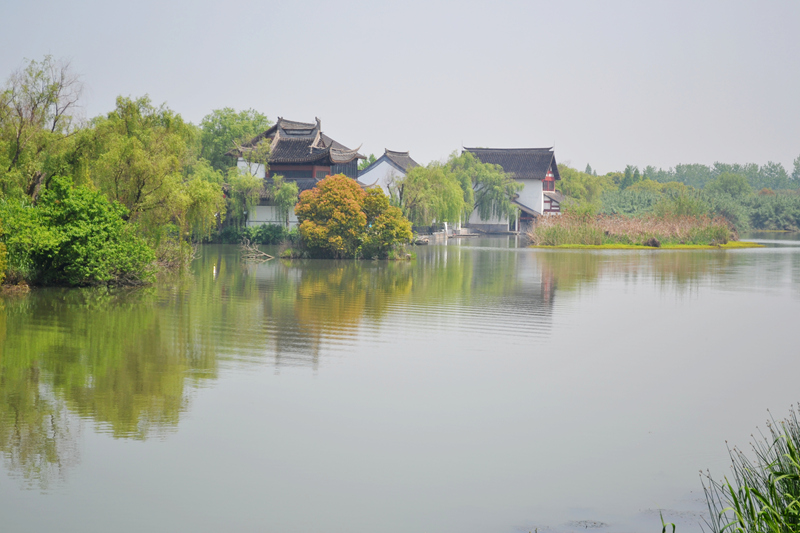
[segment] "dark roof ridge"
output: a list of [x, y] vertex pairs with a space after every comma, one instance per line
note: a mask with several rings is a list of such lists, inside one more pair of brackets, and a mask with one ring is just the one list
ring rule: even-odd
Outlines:
[[545, 179], [548, 170], [552, 170], [555, 180], [561, 180], [553, 148], [465, 148], [464, 152], [473, 153], [481, 162], [486, 163], [500, 165], [506, 173], [510, 174], [515, 179]]
[[389, 150], [385, 148], [385, 152], [373, 162], [370, 165], [359, 171], [359, 176], [370, 171], [383, 161], [385, 161], [396, 169], [404, 173], [407, 173], [409, 169], [416, 167], [420, 165], [410, 157], [410, 151], [401, 152]]
[[464, 150], [472, 152], [475, 151], [537, 151], [553, 151], [554, 147], [530, 148], [473, 148], [463, 147]]
[[321, 126], [321, 121], [315, 116], [315, 123], [307, 123], [296, 121], [287, 120], [282, 117], [278, 117], [278, 120], [275, 126], [279, 126], [284, 129], [314, 129], [318, 126]]

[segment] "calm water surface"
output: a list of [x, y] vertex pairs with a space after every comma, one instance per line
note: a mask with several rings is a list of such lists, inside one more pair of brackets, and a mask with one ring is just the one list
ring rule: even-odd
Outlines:
[[551, 251], [519, 249], [511, 238], [478, 239], [417, 248], [418, 258], [410, 263], [300, 261], [242, 265], [235, 247], [203, 246], [192, 275], [136, 290], [36, 290], [26, 295], [4, 295], [0, 309], [0, 532], [76, 531], [447, 532], [585, 531], [587, 526], [602, 526], [599, 531], [660, 531], [659, 509], [684, 533], [698, 531], [704, 507], [698, 470], [727, 474], [726, 440], [743, 445], [771, 411], [780, 417], [799, 399], [800, 245], [796, 236], [765, 234], [769, 248], [723, 252]]

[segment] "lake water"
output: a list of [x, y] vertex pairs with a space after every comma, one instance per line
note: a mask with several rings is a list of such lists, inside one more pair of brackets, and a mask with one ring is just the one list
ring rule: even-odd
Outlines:
[[0, 532], [127, 532], [477, 532], [660, 531], [659, 509], [680, 533], [697, 531], [705, 506], [698, 471], [727, 474], [726, 441], [744, 446], [771, 413], [780, 418], [799, 400], [800, 244], [796, 235], [765, 234], [768, 248], [731, 251], [549, 251], [518, 248], [513, 238], [467, 239], [419, 248], [413, 262], [272, 261], [254, 266], [240, 263], [236, 247], [202, 246], [192, 274], [138, 290], [35, 289], [28, 294], [2, 296], [0, 315]]

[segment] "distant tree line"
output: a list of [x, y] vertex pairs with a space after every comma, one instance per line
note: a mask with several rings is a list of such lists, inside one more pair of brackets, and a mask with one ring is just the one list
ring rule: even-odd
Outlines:
[[800, 225], [800, 156], [797, 157], [791, 174], [779, 163], [769, 162], [765, 165], [716, 163], [711, 166], [699, 164], [682, 164], [667, 170], [647, 166], [643, 170], [628, 164], [624, 170], [597, 176], [589, 164], [583, 173], [564, 165], [559, 166], [562, 181], [556, 186], [568, 197], [566, 209], [591, 213], [638, 215], [651, 213], [724, 216], [737, 230], [759, 229], [799, 231]]

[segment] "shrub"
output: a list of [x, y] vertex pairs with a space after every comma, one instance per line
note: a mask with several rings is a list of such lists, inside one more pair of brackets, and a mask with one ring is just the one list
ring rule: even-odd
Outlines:
[[704, 188], [707, 192], [714, 193], [726, 194], [734, 198], [742, 198], [747, 196], [752, 193], [752, 189], [746, 177], [740, 174], [736, 174], [728, 172], [722, 172], [714, 179], [706, 184]]
[[691, 194], [666, 195], [653, 206], [653, 213], [660, 217], [676, 217], [685, 216], [696, 217], [706, 215], [711, 211], [710, 206], [695, 195]]
[[214, 241], [225, 244], [239, 244], [246, 238], [251, 244], [274, 245], [286, 242], [295, 242], [298, 238], [298, 230], [294, 228], [290, 230], [281, 225], [269, 224], [261, 224], [263, 225], [238, 228], [231, 225], [222, 228]]
[[136, 235], [134, 226], [124, 221], [127, 209], [117, 202], [111, 203], [100, 193], [82, 186], [73, 188], [70, 178], [54, 177], [36, 206], [21, 204], [3, 205], [9, 232], [4, 239], [13, 257], [12, 266], [28, 281], [45, 284], [87, 285], [140, 283], [149, 279], [153, 272], [154, 254], [144, 241]]
[[288, 238], [289, 231], [284, 227], [279, 225], [269, 224], [264, 224], [254, 227], [248, 227], [245, 232], [245, 236], [254, 244], [262, 244], [266, 245], [279, 244]]
[[752, 197], [747, 207], [750, 212], [750, 220], [753, 227], [759, 229], [796, 230], [800, 229], [800, 196], [787, 194], [777, 194], [773, 195], [764, 195]]
[[362, 240], [360, 255], [367, 258], [387, 258], [395, 248], [397, 244], [410, 242], [412, 235], [410, 222], [403, 217], [400, 209], [389, 204], [389, 200], [379, 188], [373, 188], [366, 191], [363, 206], [364, 211], [367, 217], [367, 225]]
[[[2, 284], [5, 278], [6, 273], [7, 257], [7, 252], [5, 244], [0, 241], [0, 284]], [[2, 221], [0, 221], [0, 238], [3, 234], [2, 225]]]
[[663, 198], [662, 194], [651, 191], [622, 190], [624, 191], [610, 191], [603, 194], [601, 213], [609, 215], [627, 215], [638, 214], [652, 211], [653, 207]]
[[223, 244], [237, 244], [241, 242], [243, 237], [243, 233], [245, 228], [241, 228], [234, 225], [228, 225], [219, 230], [216, 241]]

